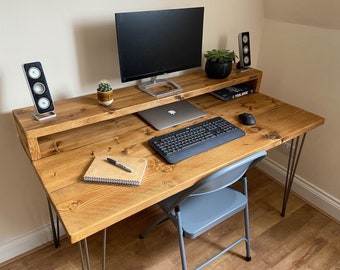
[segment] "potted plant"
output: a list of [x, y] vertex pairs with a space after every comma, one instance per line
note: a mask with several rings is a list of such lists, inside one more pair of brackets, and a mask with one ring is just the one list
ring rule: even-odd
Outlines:
[[109, 82], [105, 80], [101, 80], [98, 85], [97, 92], [97, 96], [98, 102], [102, 105], [106, 106], [110, 105], [113, 101], [113, 90], [111, 87]]
[[231, 72], [232, 68], [232, 63], [235, 62], [236, 58], [238, 58], [234, 51], [226, 50], [220, 50], [214, 49], [210, 51], [209, 51], [205, 54], [204, 55], [207, 60], [205, 66], [205, 70], [208, 77], [216, 79], [219, 79], [228, 77]]

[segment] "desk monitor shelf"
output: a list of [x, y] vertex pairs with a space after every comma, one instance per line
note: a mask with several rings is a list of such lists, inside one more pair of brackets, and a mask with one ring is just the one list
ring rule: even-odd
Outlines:
[[[36, 160], [45, 157], [41, 148], [41, 141], [45, 141], [45, 137], [59, 133], [62, 138], [64, 133], [79, 128], [128, 115], [147, 109], [175, 102], [184, 99], [188, 99], [230, 86], [242, 83], [252, 86], [255, 92], [259, 92], [262, 75], [262, 71], [251, 68], [247, 73], [240, 73], [234, 66], [231, 73], [227, 78], [218, 80], [208, 78], [203, 70], [196, 72], [176, 77], [171, 79], [176, 83], [182, 87], [182, 91], [174, 95], [158, 98], [149, 95], [139, 90], [137, 86], [132, 86], [115, 90], [114, 93], [114, 102], [106, 108], [99, 105], [96, 100], [96, 94], [93, 94], [62, 100], [55, 102], [55, 110], [58, 115], [55, 119], [43, 122], [33, 121], [32, 118], [33, 106], [19, 109], [13, 110], [13, 115], [22, 145], [31, 160]], [[57, 153], [50, 152], [49, 155]]]

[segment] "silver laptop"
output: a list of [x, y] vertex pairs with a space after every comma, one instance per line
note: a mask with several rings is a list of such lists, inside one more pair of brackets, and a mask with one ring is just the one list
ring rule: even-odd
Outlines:
[[158, 130], [161, 130], [167, 128], [189, 121], [205, 116], [207, 114], [202, 111], [190, 103], [184, 100], [164, 105], [146, 110], [137, 113], [141, 116], [141, 117], [149, 123]]

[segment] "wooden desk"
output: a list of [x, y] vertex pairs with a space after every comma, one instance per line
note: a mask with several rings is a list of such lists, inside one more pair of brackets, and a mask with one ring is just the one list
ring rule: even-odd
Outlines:
[[[63, 224], [72, 243], [77, 242], [95, 233], [192, 185], [203, 177], [237, 160], [261, 150], [268, 150], [303, 134], [323, 124], [323, 118], [260, 93], [258, 91], [262, 73], [252, 69], [247, 75], [233, 73], [229, 80], [209, 80], [201, 73], [179, 77], [177, 82], [186, 86], [182, 94], [158, 100], [139, 91], [132, 87], [117, 92], [113, 107], [106, 108], [98, 105], [93, 95], [56, 102], [57, 118], [45, 123], [34, 121], [31, 116], [33, 108], [18, 109], [13, 112], [21, 141], [58, 216]], [[230, 122], [238, 126], [246, 132], [246, 136], [213, 149], [173, 165], [169, 165], [149, 147], [147, 141], [151, 137], [177, 129], [216, 116], [221, 116]], [[90, 164], [92, 156], [101, 154], [120, 155], [148, 158], [148, 164], [142, 185], [138, 187], [126, 187], [106, 185], [87, 184], [82, 181], [83, 174]], [[157, 131], [133, 113], [139, 110], [175, 101], [185, 98], [207, 113], [206, 117], [162, 131]], [[240, 82], [250, 82], [256, 88], [256, 93], [226, 102], [221, 101], [206, 93], [227, 85], [236, 84]], [[238, 113], [251, 112], [258, 122], [255, 126], [243, 126], [238, 119]], [[125, 101], [128, 109], [123, 106]], [[75, 109], [78, 115], [75, 119]]]

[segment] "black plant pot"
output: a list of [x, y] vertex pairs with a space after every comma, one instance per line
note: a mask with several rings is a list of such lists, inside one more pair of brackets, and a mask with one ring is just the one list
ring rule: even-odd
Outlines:
[[208, 60], [205, 65], [205, 71], [208, 77], [211, 78], [216, 79], [220, 79], [225, 78], [229, 76], [232, 70], [232, 61], [231, 61], [224, 63], [213, 62]]

